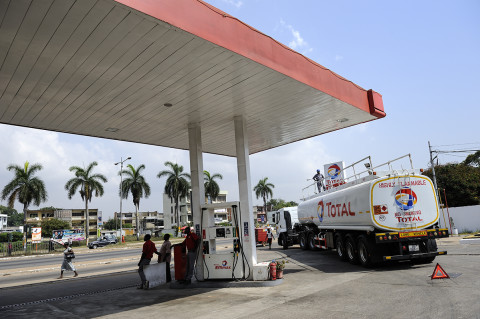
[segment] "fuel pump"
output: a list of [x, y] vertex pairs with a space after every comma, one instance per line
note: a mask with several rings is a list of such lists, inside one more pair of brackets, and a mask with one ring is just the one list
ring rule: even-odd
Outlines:
[[[202, 218], [201, 233], [203, 244], [204, 279], [245, 279], [245, 267], [238, 225], [238, 212], [239, 202], [225, 202], [219, 203], [202, 205]], [[215, 211], [222, 210], [230, 208], [232, 211], [232, 226], [215, 226]], [[228, 243], [227, 248], [217, 249], [217, 240]]]

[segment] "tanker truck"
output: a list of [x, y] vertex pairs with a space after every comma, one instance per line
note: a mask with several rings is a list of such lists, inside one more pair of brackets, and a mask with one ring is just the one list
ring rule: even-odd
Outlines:
[[[395, 170], [391, 169], [391, 161], [373, 168], [370, 156], [345, 168], [351, 167], [367, 158], [371, 163], [366, 163], [367, 171], [352, 175], [351, 182], [347, 179], [327, 184], [327, 190], [305, 198], [297, 207], [282, 208], [274, 214], [279, 245], [285, 249], [298, 243], [303, 250], [335, 249], [340, 260], [355, 264], [359, 263], [366, 267], [382, 262], [400, 260], [411, 260], [421, 263], [432, 262], [437, 255], [443, 255], [448, 252], [437, 250], [436, 238], [449, 237], [448, 229], [438, 227], [439, 211], [437, 198], [432, 181], [426, 176], [421, 175], [421, 170], [407, 169]], [[387, 164], [390, 169], [386, 171], [379, 171], [375, 169]]]

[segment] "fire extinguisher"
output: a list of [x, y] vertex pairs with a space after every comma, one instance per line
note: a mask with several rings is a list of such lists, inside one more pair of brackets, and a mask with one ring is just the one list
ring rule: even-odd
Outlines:
[[270, 272], [270, 276], [271, 280], [276, 280], [276, 265], [277, 265], [275, 261], [273, 261], [269, 264]]

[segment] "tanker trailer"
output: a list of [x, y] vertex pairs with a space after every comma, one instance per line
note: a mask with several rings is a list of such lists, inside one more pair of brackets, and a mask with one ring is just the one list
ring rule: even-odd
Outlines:
[[336, 249], [340, 259], [355, 264], [360, 263], [365, 267], [382, 261], [411, 260], [422, 262], [432, 262], [437, 255], [445, 255], [447, 251], [437, 251], [436, 238], [448, 237], [448, 229], [438, 229], [439, 212], [437, 199], [432, 181], [428, 177], [421, 175], [419, 170], [411, 170], [376, 172], [370, 171], [368, 175], [307, 198], [296, 207], [285, 208], [278, 211], [276, 216], [279, 244], [285, 249], [292, 245], [299, 244], [302, 249]]

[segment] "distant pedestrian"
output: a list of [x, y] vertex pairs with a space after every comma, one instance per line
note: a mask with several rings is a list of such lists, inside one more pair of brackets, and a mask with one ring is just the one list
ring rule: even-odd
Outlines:
[[150, 240], [152, 235], [148, 234], [147, 233], [144, 237], [145, 242], [143, 246], [141, 258], [138, 264], [139, 268], [138, 271], [141, 281], [141, 285], [136, 289], [148, 289], [149, 287], [149, 283], [146, 279], [144, 272], [144, 266], [149, 265], [153, 256], [154, 253], [158, 255], [160, 253], [158, 253], [154, 243]]
[[164, 238], [164, 242], [161, 247], [160, 250], [159, 255], [158, 262], [165, 262], [166, 264], [166, 282], [170, 282], [171, 280], [170, 261], [171, 263], [171, 248], [172, 248], [170, 240], [169, 242], [170, 235], [171, 234], [165, 234], [163, 238]]
[[272, 239], [274, 239], [274, 236], [270, 228], [267, 228], [267, 239], [269, 247], [269, 248], [271, 251]]
[[313, 180], [316, 181], [317, 186], [319, 194], [321, 191], [322, 193], [322, 189], [325, 190], [324, 181], [324, 176], [321, 174], [319, 169], [317, 169], [316, 173], [313, 177]]
[[64, 257], [63, 262], [61, 266], [61, 273], [59, 278], [58, 276], [58, 280], [63, 278], [63, 274], [65, 270], [74, 272], [74, 277], [75, 277], [79, 276], [73, 264], [74, 253], [72, 248], [70, 247], [68, 243], [65, 243], [65, 248], [64, 253], [63, 251]]

